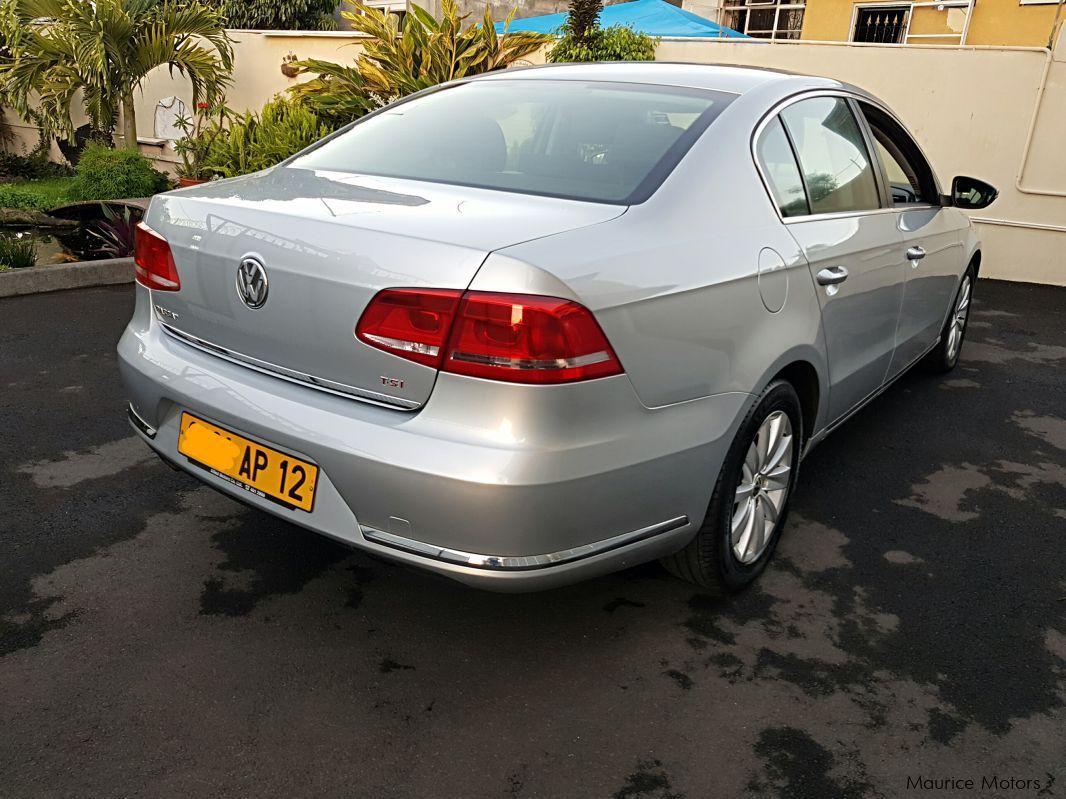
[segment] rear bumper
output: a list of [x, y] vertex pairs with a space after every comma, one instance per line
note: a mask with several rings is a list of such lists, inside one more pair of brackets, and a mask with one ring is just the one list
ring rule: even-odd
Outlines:
[[[138, 286], [138, 309], [118, 345], [120, 369], [130, 394], [132, 426], [157, 453], [217, 489], [299, 525], [366, 550], [481, 587], [499, 590], [530, 590], [546, 588], [621, 569], [674, 552], [690, 540], [705, 511], [715, 477], [749, 395], [727, 394], [657, 410], [641, 406], [626, 376], [555, 387], [516, 386], [441, 374], [428, 403], [417, 413], [387, 409], [294, 384], [220, 359], [167, 336], [151, 316], [149, 291]], [[243, 491], [187, 461], [177, 450], [179, 419], [184, 409], [226, 428], [315, 462], [321, 470], [313, 513], [290, 510]]]

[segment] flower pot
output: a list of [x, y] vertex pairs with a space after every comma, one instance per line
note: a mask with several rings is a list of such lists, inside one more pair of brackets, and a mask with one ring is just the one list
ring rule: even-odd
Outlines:
[[178, 177], [178, 184], [179, 188], [189, 187], [199, 185], [208, 182], [208, 179], [203, 179], [183, 177]]

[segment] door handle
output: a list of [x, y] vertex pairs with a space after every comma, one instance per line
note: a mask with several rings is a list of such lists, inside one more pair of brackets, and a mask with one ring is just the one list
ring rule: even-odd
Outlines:
[[926, 251], [920, 246], [916, 246], [908, 249], [906, 253], [907, 259], [912, 262], [921, 260], [925, 257]]
[[823, 286], [831, 286], [839, 284], [846, 280], [849, 274], [847, 268], [843, 266], [833, 266], [821, 270], [817, 273], [816, 278], [817, 282]]

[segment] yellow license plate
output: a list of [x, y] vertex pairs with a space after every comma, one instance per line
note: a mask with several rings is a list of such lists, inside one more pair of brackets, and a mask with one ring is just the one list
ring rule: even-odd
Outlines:
[[313, 506], [318, 470], [318, 466], [243, 437], [183, 412], [177, 450], [195, 464], [221, 478], [258, 496], [271, 500], [288, 507], [310, 512]]

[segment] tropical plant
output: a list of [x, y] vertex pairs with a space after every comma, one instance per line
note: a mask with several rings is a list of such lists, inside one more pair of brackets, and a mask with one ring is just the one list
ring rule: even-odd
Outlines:
[[191, 85], [193, 102], [216, 101], [229, 81], [233, 60], [232, 48], [219, 12], [195, 0], [5, 0], [0, 7], [0, 32], [5, 36], [11, 56], [0, 64], [0, 84], [7, 101], [24, 117], [35, 107], [44, 128], [72, 139], [71, 105], [80, 100], [94, 128], [107, 134], [115, 130], [121, 109], [125, 147], [137, 149], [134, 94], [152, 70], [163, 65], [187, 78]]
[[214, 4], [219, 8], [228, 28], [263, 30], [328, 30], [336, 27], [333, 13], [337, 5], [336, 0], [223, 0]]
[[146, 197], [170, 188], [170, 180], [166, 175], [154, 169], [148, 159], [137, 152], [129, 150], [113, 150], [97, 143], [90, 143], [86, 148], [76, 168], [76, 173], [69, 190], [69, 198], [74, 201], [99, 200]]
[[567, 20], [563, 28], [564, 37], [571, 37], [581, 44], [588, 44], [589, 35], [598, 27], [599, 16], [603, 9], [603, 0], [570, 0]]
[[567, 62], [638, 61], [654, 61], [658, 39], [636, 31], [627, 26], [616, 25], [606, 28], [596, 27], [587, 31], [581, 37], [565, 26], [562, 36], [546, 56], [548, 62], [554, 63]]
[[273, 166], [332, 132], [331, 127], [320, 119], [309, 109], [286, 97], [277, 96], [257, 114], [249, 113], [230, 119], [228, 127], [217, 134], [201, 167], [204, 174], [230, 177], [257, 171]]
[[36, 264], [37, 255], [36, 244], [32, 237], [18, 233], [12, 237], [0, 236], [0, 265], [13, 269], [32, 267]]
[[100, 207], [105, 219], [89, 224], [84, 231], [96, 241], [92, 252], [104, 258], [120, 258], [131, 257], [134, 253], [134, 237], [136, 225], [140, 220], [140, 214], [134, 214], [129, 206], [124, 206], [118, 212], [102, 202]]
[[204, 166], [215, 140], [224, 133], [226, 124], [233, 112], [222, 102], [213, 105], [204, 101], [197, 104], [196, 111], [192, 119], [182, 115], [174, 123], [185, 135], [175, 143], [174, 148], [183, 161], [176, 168], [177, 176], [189, 179], [202, 179], [210, 177]]
[[658, 40], [626, 26], [616, 25], [604, 28], [599, 25], [599, 16], [603, 9], [603, 0], [570, 0], [567, 18], [560, 31], [560, 38], [546, 56], [547, 62], [655, 61], [655, 50]]
[[393, 100], [449, 80], [505, 68], [551, 41], [548, 35], [529, 32], [506, 32], [516, 11], [506, 17], [503, 33], [497, 34], [489, 5], [479, 23], [465, 25], [469, 15], [460, 15], [455, 0], [442, 0], [442, 17], [439, 21], [422, 7], [412, 4], [400, 32], [398, 15], [365, 6], [355, 0], [345, 0], [356, 10], [341, 12], [354, 30], [369, 36], [354, 64], [349, 66], [318, 60], [307, 60], [299, 63], [305, 73], [315, 73], [318, 77], [290, 89], [294, 96], [318, 113], [338, 124], [345, 123]]

